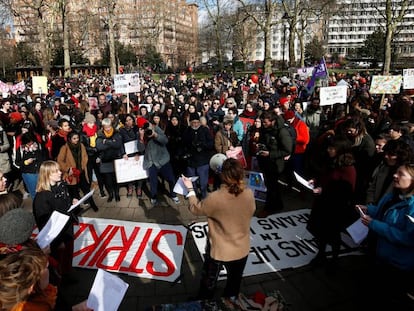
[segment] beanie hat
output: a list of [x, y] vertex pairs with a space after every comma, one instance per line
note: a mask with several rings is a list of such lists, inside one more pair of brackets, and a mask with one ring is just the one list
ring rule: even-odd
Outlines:
[[284, 119], [287, 120], [289, 120], [295, 117], [295, 115], [294, 111], [290, 110], [286, 110], [288, 111], [285, 111], [284, 115]]
[[195, 112], [196, 113], [190, 113], [189, 120], [190, 122], [194, 120], [198, 120], [200, 119], [199, 114]]
[[282, 105], [286, 104], [289, 100], [287, 97], [282, 97], [279, 99], [279, 103]]
[[223, 122], [223, 124], [233, 124], [233, 119], [228, 117], [224, 117]]
[[148, 123], [148, 120], [143, 117], [138, 117], [136, 121], [138, 128], [143, 128], [146, 123]]
[[89, 113], [87, 114], [86, 114], [84, 119], [85, 123], [95, 123], [96, 121], [96, 120], [95, 116], [90, 113]]
[[19, 244], [23, 243], [29, 239], [32, 233], [35, 223], [33, 215], [21, 208], [16, 208], [5, 213], [0, 219], [0, 242], [5, 244], [12, 245]]

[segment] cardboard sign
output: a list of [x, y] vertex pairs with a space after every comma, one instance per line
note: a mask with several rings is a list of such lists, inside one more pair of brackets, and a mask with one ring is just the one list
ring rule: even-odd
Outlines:
[[116, 174], [117, 183], [123, 183], [138, 180], [144, 179], [148, 177], [147, 171], [143, 168], [143, 164], [144, 156], [139, 156], [139, 161], [135, 160], [135, 157], [129, 157], [128, 160], [122, 159], [118, 159], [114, 161], [115, 172]]
[[412, 69], [404, 69], [403, 72], [403, 89], [414, 89], [414, 68], [410, 68]]
[[44, 94], [48, 93], [47, 77], [45, 76], [33, 76], [32, 79], [32, 90], [33, 94]]
[[399, 94], [400, 92], [401, 85], [402, 81], [402, 77], [401, 75], [393, 76], [387, 76], [377, 75], [379, 76], [374, 76], [373, 75], [370, 89], [370, 93], [373, 94]]
[[334, 86], [330, 87], [321, 87], [320, 90], [320, 106], [329, 105], [333, 105], [339, 103], [343, 104], [347, 102], [347, 89], [349, 89], [345, 86]]
[[131, 93], [135, 93], [140, 91], [140, 78], [138, 73], [133, 73], [129, 74], [123, 74], [115, 75], [114, 78], [114, 86], [116, 93], [123, 94]]

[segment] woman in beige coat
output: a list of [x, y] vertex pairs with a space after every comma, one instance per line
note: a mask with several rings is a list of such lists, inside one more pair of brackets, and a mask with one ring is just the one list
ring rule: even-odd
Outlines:
[[[68, 135], [66, 144], [62, 146], [57, 157], [57, 161], [62, 172], [62, 178], [67, 184], [71, 198], [80, 198], [79, 189], [85, 195], [89, 192], [91, 187], [87, 172], [88, 155], [85, 146], [80, 141], [80, 135], [76, 132], [70, 132]], [[96, 212], [98, 209], [92, 197], [87, 201]]]
[[225, 297], [237, 297], [239, 293], [243, 272], [246, 263], [250, 248], [250, 222], [256, 208], [253, 192], [247, 188], [244, 182], [244, 171], [239, 161], [231, 158], [224, 161], [220, 175], [222, 182], [220, 189], [210, 194], [200, 202], [196, 196], [190, 179], [184, 176], [183, 181], [189, 192], [187, 196], [189, 199], [189, 209], [194, 215], [201, 216], [207, 216], [209, 232], [198, 299], [209, 299], [213, 298], [220, 269], [224, 265], [227, 271], [227, 283], [223, 295]]

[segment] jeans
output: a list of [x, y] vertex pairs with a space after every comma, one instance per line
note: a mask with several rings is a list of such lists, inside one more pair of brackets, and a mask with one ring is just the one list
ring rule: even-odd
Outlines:
[[201, 193], [201, 197], [202, 199], [206, 197], [207, 195], [208, 180], [209, 174], [209, 164], [206, 164], [195, 168], [191, 167], [187, 167], [187, 177], [199, 176], [199, 181]]
[[176, 195], [173, 191], [176, 182], [172, 167], [170, 163], [171, 162], [169, 162], [162, 166], [163, 167], [158, 168], [154, 165], [151, 166], [148, 170], [150, 185], [151, 198], [154, 199], [156, 198], [158, 189], [158, 174], [159, 174], [167, 181], [169, 185], [170, 195], [172, 197], [176, 197]]
[[34, 199], [34, 198], [36, 194], [36, 189], [38, 178], [38, 174], [24, 173], [22, 173], [22, 178], [32, 199]]

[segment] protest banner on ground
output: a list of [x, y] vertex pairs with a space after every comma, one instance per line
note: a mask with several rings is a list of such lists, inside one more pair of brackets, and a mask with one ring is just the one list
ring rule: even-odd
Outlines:
[[141, 223], [109, 219], [87, 218], [81, 217], [78, 225], [74, 226], [75, 238], [73, 265], [82, 268], [95, 269], [99, 268], [107, 271], [123, 273], [133, 276], [173, 282], [180, 276], [183, 253], [187, 230], [184, 226], [163, 225], [152, 223]]
[[402, 81], [402, 77], [401, 75], [393, 76], [388, 76], [378, 75], [372, 77], [372, 80], [370, 88], [370, 93], [373, 94], [399, 94], [400, 92], [401, 85]]
[[[318, 251], [315, 238], [307, 231], [306, 227], [310, 213], [310, 209], [302, 209], [294, 211], [271, 215], [266, 218], [253, 218], [251, 224], [251, 245], [250, 252], [244, 272], [244, 276], [248, 276], [277, 271], [282, 269], [299, 267], [308, 264], [315, 256]], [[206, 243], [206, 237], [208, 230], [208, 226], [206, 222], [199, 222], [191, 225], [190, 228], [197, 247], [203, 257]], [[355, 252], [352, 247], [344, 243], [342, 247], [342, 252]]]
[[345, 104], [347, 101], [347, 86], [332, 86], [330, 87], [321, 87], [320, 90], [320, 106], [338, 104], [336, 103]]

